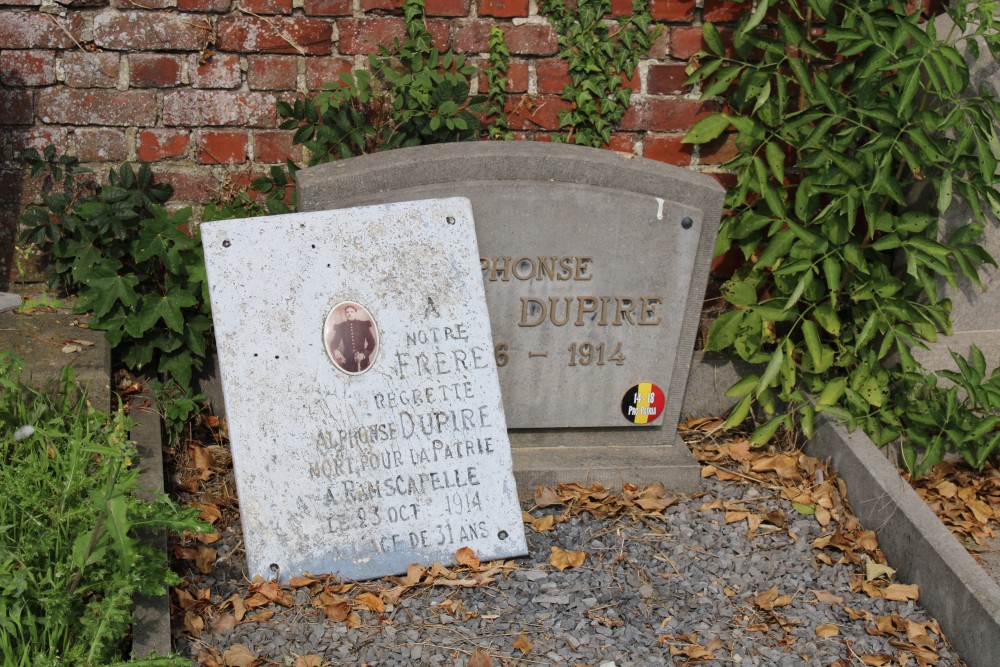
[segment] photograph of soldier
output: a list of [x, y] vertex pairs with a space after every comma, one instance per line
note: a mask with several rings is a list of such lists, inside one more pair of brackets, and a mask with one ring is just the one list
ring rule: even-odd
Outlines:
[[374, 319], [366, 308], [355, 302], [348, 301], [337, 304], [330, 312], [324, 326], [324, 337], [325, 347], [329, 357], [337, 368], [349, 374], [360, 374], [367, 370], [376, 356], [378, 345], [378, 334]]

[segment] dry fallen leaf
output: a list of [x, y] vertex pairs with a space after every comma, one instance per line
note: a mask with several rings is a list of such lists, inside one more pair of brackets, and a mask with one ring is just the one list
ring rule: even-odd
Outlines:
[[292, 667], [322, 667], [323, 660], [322, 656], [312, 654], [305, 656], [296, 656]]
[[523, 655], [527, 655], [533, 649], [533, 645], [522, 632], [516, 638], [513, 643], [513, 647], [521, 652]]
[[876, 563], [875, 561], [868, 559], [865, 563], [865, 579], [868, 581], [872, 581], [880, 577], [890, 578], [895, 574], [896, 570], [886, 565]]
[[462, 547], [457, 550], [455, 555], [458, 563], [473, 569], [479, 569], [481, 565], [481, 562], [472, 549], [468, 547]]
[[550, 506], [563, 504], [562, 500], [555, 490], [548, 487], [537, 487], [534, 494], [535, 504], [537, 507], [542, 508]]
[[841, 604], [844, 602], [844, 598], [825, 590], [812, 590], [817, 602], [821, 602], [833, 604]]
[[907, 585], [905, 584], [891, 584], [881, 591], [882, 597], [890, 600], [904, 602], [910, 600], [917, 600], [919, 596], [918, 587], [916, 584]]
[[582, 551], [566, 551], [556, 546], [552, 546], [549, 564], [561, 571], [569, 568], [582, 566], [585, 560], [587, 553]]
[[341, 622], [346, 620], [350, 612], [350, 602], [344, 598], [334, 603], [323, 607], [324, 612], [328, 619], [334, 622]]
[[481, 649], [477, 649], [472, 653], [466, 667], [491, 667], [494, 665], [490, 655]]
[[816, 636], [823, 638], [829, 638], [837, 636], [841, 633], [840, 632], [837, 626], [833, 624], [824, 624], [816, 627]]
[[222, 657], [226, 667], [253, 667], [259, 663], [259, 661], [249, 648], [241, 644], [235, 644], [224, 651]]
[[237, 618], [231, 614], [225, 613], [218, 616], [213, 622], [211, 627], [213, 632], [218, 634], [231, 631], [237, 625]]
[[366, 592], [357, 596], [354, 601], [356, 606], [360, 606], [377, 614], [383, 614], [385, 610], [384, 604], [379, 597], [371, 593]]

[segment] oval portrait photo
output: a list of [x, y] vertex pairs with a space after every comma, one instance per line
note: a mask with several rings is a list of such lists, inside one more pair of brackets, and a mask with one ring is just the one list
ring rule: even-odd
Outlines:
[[323, 330], [325, 349], [330, 359], [339, 370], [354, 375], [364, 373], [375, 360], [378, 349], [378, 330], [374, 319], [371, 314], [364, 306], [352, 301], [344, 301], [333, 307], [326, 319]]

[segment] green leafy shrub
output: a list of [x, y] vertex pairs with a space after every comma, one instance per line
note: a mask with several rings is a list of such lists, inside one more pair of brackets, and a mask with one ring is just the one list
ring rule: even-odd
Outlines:
[[[708, 116], [692, 126], [685, 141], [704, 144], [735, 127], [738, 155], [727, 164], [738, 177], [726, 200], [731, 214], [721, 226], [716, 253], [739, 248], [746, 262], [721, 289], [731, 308], [711, 325], [706, 346], [766, 365], [762, 373], [742, 379], [729, 394], [743, 397], [726, 424], [740, 423], [756, 404], [768, 417], [752, 436], [752, 444], [762, 444], [796, 415], [809, 436], [816, 412], [831, 413], [863, 428], [879, 445], [900, 439], [907, 467], [921, 474], [939, 460], [945, 448], [958, 448], [972, 465], [981, 466], [997, 444], [986, 413], [996, 412], [990, 391], [970, 395], [985, 419], [971, 430], [989, 434], [974, 442], [956, 432], [968, 426], [955, 412], [960, 397], [926, 376], [910, 350], [950, 331], [950, 302], [939, 294], [939, 278], [954, 286], [961, 275], [980, 285], [976, 267], [993, 261], [978, 244], [987, 210], [1000, 214], [996, 172], [1000, 144], [994, 130], [999, 108], [995, 100], [969, 90], [969, 71], [955, 44], [982, 36], [992, 50], [997, 46], [991, 3], [951, 3], [949, 11], [959, 25], [947, 35], [938, 35], [934, 25], [896, 1], [760, 0], [734, 31], [731, 52], [712, 23], [704, 24], [703, 35], [709, 51], [701, 53], [688, 83], [701, 85], [703, 98], [722, 96], [729, 111]], [[937, 220], [957, 197], [968, 203], [975, 218], [942, 239]], [[986, 370], [978, 360], [960, 382], [970, 387], [982, 380]]]
[[427, 144], [477, 140], [483, 128], [478, 114], [485, 113], [487, 96], [470, 94], [472, 81], [477, 69], [462, 56], [449, 51], [442, 53], [432, 46], [432, 38], [425, 25], [423, 0], [406, 0], [402, 6], [407, 38], [390, 49], [381, 46], [378, 53], [370, 55], [368, 69], [341, 75], [340, 81], [327, 84], [313, 98], [299, 98], [294, 103], [278, 102], [278, 114], [285, 119], [281, 129], [296, 130], [294, 141], [309, 150], [309, 166], [377, 151]]
[[[149, 367], [169, 376], [183, 387], [190, 387], [194, 371], [200, 368], [206, 353], [211, 324], [203, 254], [198, 234], [186, 231], [191, 209], [185, 208], [172, 213], [163, 207], [173, 193], [169, 185], [155, 184], [149, 165], [142, 165], [136, 173], [129, 164], [109, 171], [107, 185], [100, 185], [71, 157], [57, 156], [50, 145], [42, 155], [33, 150], [25, 151], [34, 177], [45, 177], [44, 206], [30, 206], [20, 219], [27, 226], [21, 240], [38, 245], [52, 261], [53, 284], [78, 295], [75, 312], [93, 311], [90, 327], [105, 331], [108, 341], [126, 368], [138, 370]], [[52, 192], [51, 185], [59, 183], [62, 187]]]
[[539, 10], [558, 32], [559, 55], [568, 62], [571, 83], [565, 85], [562, 98], [572, 103], [571, 108], [559, 111], [559, 124], [569, 132], [565, 135], [554, 135], [553, 140], [598, 147], [609, 144], [612, 132], [617, 129], [630, 103], [632, 90], [624, 84], [624, 77], [632, 77], [639, 60], [648, 54], [659, 32], [659, 28], [653, 27], [648, 0], [633, 0], [631, 15], [617, 17], [617, 27], [614, 31], [604, 17], [611, 13], [612, 0], [577, 0], [569, 4], [564, 0], [539, 0]]
[[[0, 485], [4, 490], [0, 497], [0, 655], [7, 667], [98, 667], [121, 661], [122, 643], [131, 622], [132, 597], [135, 593], [160, 594], [180, 580], [167, 566], [164, 555], [136, 538], [137, 531], [204, 529], [196, 510], [180, 509], [164, 497], [147, 504], [137, 499], [138, 470], [133, 466], [137, 453], [127, 438], [128, 423], [121, 412], [112, 416], [89, 409], [75, 388], [71, 369], [64, 370], [61, 382], [51, 393], [32, 389], [20, 383], [21, 362], [8, 352], [0, 352]], [[129, 662], [134, 665], [185, 665], [185, 660], [162, 658]]]

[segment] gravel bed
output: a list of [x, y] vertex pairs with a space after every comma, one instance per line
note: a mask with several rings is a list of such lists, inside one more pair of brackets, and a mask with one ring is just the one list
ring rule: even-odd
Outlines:
[[[877, 598], [850, 589], [850, 580], [858, 565], [825, 565], [813, 559], [812, 541], [825, 532], [813, 518], [796, 513], [791, 504], [762, 487], [708, 479], [703, 494], [685, 498], [654, 518], [629, 516], [605, 519], [576, 516], [543, 533], [527, 529], [530, 556], [513, 561], [518, 569], [491, 584], [474, 588], [422, 588], [409, 591], [381, 616], [361, 611], [361, 628], [328, 620], [321, 609], [311, 607], [308, 590], [294, 590], [295, 606], [272, 606], [276, 613], [266, 622], [243, 622], [223, 632], [213, 632], [210, 618], [198, 640], [181, 633], [174, 638], [174, 650], [191, 657], [241, 644], [266, 664], [294, 665], [297, 656], [318, 655], [331, 664], [387, 667], [399, 665], [466, 666], [476, 649], [489, 655], [493, 665], [586, 665], [606, 667], [657, 665], [861, 665], [864, 655], [899, 656], [902, 637], [872, 635], [874, 617], [895, 615], [920, 624], [931, 620], [918, 604]], [[214, 545], [220, 555], [210, 574], [188, 574], [188, 590], [210, 589], [213, 605], [247, 592], [238, 522], [234, 522]], [[749, 538], [746, 521], [725, 524], [723, 511], [698, 509], [711, 500], [744, 501], [757, 512], [782, 511], [787, 519], [785, 529]], [[548, 564], [552, 547], [588, 553], [583, 566], [559, 571]], [[791, 597], [790, 603], [768, 610], [753, 602], [757, 596], [772, 588]], [[963, 665], [944, 640], [935, 636], [939, 665]], [[817, 636], [817, 627], [833, 624], [840, 633], [827, 639]], [[844, 601], [819, 602], [813, 590], [826, 591]], [[532, 644], [527, 653], [513, 646], [519, 635]], [[872, 618], [853, 621], [846, 608], [858, 615], [869, 612]], [[534, 517], [560, 508], [532, 511]]]

